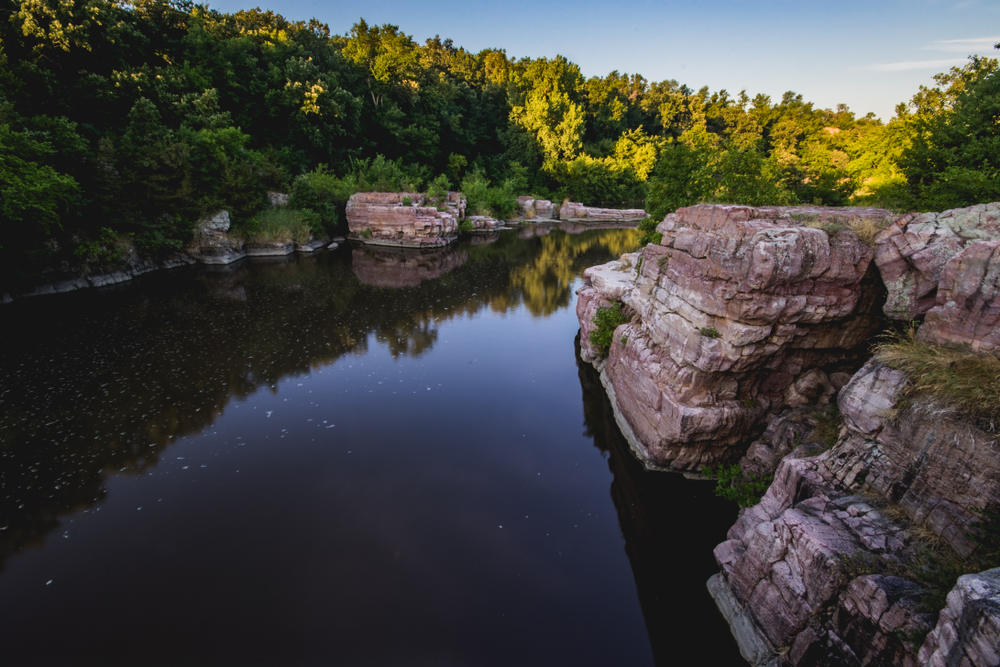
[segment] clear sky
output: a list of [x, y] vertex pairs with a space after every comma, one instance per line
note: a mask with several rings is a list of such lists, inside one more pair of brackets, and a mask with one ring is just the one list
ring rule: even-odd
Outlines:
[[[793, 90], [823, 109], [846, 103], [860, 117], [871, 111], [884, 120], [891, 118], [896, 104], [909, 101], [920, 85], [933, 85], [932, 75], [964, 63], [969, 55], [1000, 56], [992, 46], [1000, 40], [1000, 0], [842, 0], [838, 2], [799, 0], [624, 0], [618, 3], [595, 0], [376, 0], [354, 1], [307, 0], [260, 0], [260, 6], [295, 20], [315, 17], [329, 24], [331, 32], [345, 34], [361, 16], [370, 24], [393, 23], [420, 42], [437, 34], [473, 52], [489, 47], [504, 48], [509, 56], [551, 57], [560, 54], [578, 64], [586, 77], [615, 71], [641, 74], [649, 80], [674, 79], [695, 89], [707, 85], [713, 92], [724, 88], [734, 95], [744, 88], [750, 96], [764, 92], [777, 102], [785, 91]], [[259, 5], [255, 0], [215, 0], [209, 6], [227, 12]]]

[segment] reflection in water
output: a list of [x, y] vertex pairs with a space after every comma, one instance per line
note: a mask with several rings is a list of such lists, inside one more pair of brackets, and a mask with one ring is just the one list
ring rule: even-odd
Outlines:
[[[193, 269], [165, 275], [153, 274], [126, 289], [42, 298], [3, 306], [8, 343], [0, 365], [0, 569], [11, 554], [40, 544], [62, 517], [102, 501], [109, 474], [138, 475], [155, 465], [165, 447], [177, 438], [202, 431], [225, 411], [232, 398], [242, 399], [291, 375], [303, 375], [347, 355], [365, 353], [372, 338], [396, 356], [418, 357], [436, 344], [440, 323], [485, 309], [503, 313], [524, 304], [535, 317], [544, 317], [570, 304], [572, 283], [584, 268], [635, 249], [637, 231], [608, 230], [569, 236], [561, 231], [523, 242], [507, 232], [488, 244], [462, 246], [439, 255], [400, 256], [354, 251], [345, 248], [295, 261], [245, 263], [215, 271]], [[434, 279], [434, 261], [446, 268]]]
[[355, 246], [352, 253], [353, 270], [361, 282], [371, 286], [392, 288], [415, 287], [425, 280], [435, 279], [465, 263], [468, 257], [466, 252], [453, 246], [426, 250], [419, 250], [378, 246]]
[[579, 359], [579, 339], [577, 335], [576, 348], [587, 433], [594, 437], [594, 445], [606, 455], [613, 478], [611, 495], [615, 505], [657, 665], [684, 665], [703, 664], [721, 667], [746, 664], [706, 589], [706, 581], [718, 570], [710, 555], [716, 544], [725, 540], [728, 527], [735, 521], [735, 509], [732, 503], [713, 496], [713, 482], [688, 479], [679, 474], [646, 471], [632, 454], [616, 423], [608, 397], [594, 368]]

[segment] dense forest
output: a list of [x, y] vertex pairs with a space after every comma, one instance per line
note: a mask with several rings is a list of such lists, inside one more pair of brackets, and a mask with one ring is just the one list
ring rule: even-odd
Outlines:
[[756, 204], [873, 204], [901, 210], [937, 210], [1000, 199], [1000, 75], [996, 59], [971, 57], [965, 67], [936, 76], [936, 88], [922, 88], [885, 124], [870, 114], [860, 119], [845, 106], [823, 111], [791, 91], [780, 99], [690, 88], [673, 80], [651, 82], [636, 73], [586, 77], [564, 57], [513, 60], [500, 48], [471, 53], [438, 36], [420, 45], [394, 25], [370, 26], [362, 19], [341, 37], [316, 20], [295, 22], [261, 9], [225, 14], [185, 0], [0, 0], [0, 293], [37, 280], [42, 268], [115, 263], [127, 255], [154, 256], [179, 250], [190, 241], [195, 220], [223, 207], [231, 212], [236, 232], [255, 233], [271, 191], [291, 192], [290, 215], [314, 231], [334, 229], [346, 198], [358, 190], [463, 190], [472, 209], [507, 216], [519, 194], [613, 205], [640, 202], [657, 219], [676, 207], [704, 201]]

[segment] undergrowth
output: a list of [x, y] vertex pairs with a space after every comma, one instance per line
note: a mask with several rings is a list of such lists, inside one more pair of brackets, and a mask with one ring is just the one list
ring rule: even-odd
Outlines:
[[763, 476], [753, 473], [744, 473], [738, 463], [727, 466], [710, 467], [702, 466], [702, 474], [717, 481], [714, 491], [715, 495], [735, 502], [742, 508], [750, 507], [759, 503], [773, 480], [773, 475]]
[[638, 229], [643, 232], [639, 239], [640, 246], [645, 246], [651, 243], [658, 246], [662, 240], [662, 233], [655, 230], [658, 224], [655, 218], [648, 217], [639, 222]]
[[617, 302], [607, 307], [599, 307], [593, 319], [595, 327], [589, 334], [589, 340], [599, 351], [603, 355], [607, 354], [612, 343], [615, 329], [619, 326], [629, 321], [631, 317], [622, 312], [621, 303]]
[[931, 344], [917, 339], [915, 326], [906, 331], [885, 339], [873, 349], [879, 361], [887, 366], [903, 371], [912, 383], [904, 390], [903, 399], [927, 398], [969, 418], [979, 427], [994, 434], [1000, 429], [1000, 360], [990, 355], [978, 354], [964, 348]]

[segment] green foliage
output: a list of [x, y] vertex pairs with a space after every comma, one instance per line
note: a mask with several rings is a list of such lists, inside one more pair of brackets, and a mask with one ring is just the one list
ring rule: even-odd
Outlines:
[[966, 67], [935, 76], [938, 85], [948, 87], [929, 90], [922, 88], [911, 104], [915, 110], [912, 141], [903, 149], [899, 163], [907, 182], [907, 190], [911, 200], [920, 210], [945, 210], [1000, 199], [1000, 164], [995, 157], [1000, 154], [1000, 68], [996, 59], [972, 57]]
[[413, 202], [412, 198], [408, 195], [404, 195], [401, 199], [401, 204], [404, 206], [412, 206]]
[[721, 333], [714, 327], [702, 327], [698, 329], [700, 335], [710, 338], [715, 339], [721, 338]]
[[459, 232], [466, 233], [471, 233], [474, 229], [474, 227], [470, 220], [465, 219], [459, 224], [457, 228]]
[[292, 208], [312, 211], [318, 218], [321, 225], [330, 228], [335, 227], [338, 217], [338, 206], [342, 204], [348, 200], [353, 190], [327, 170], [326, 165], [319, 165], [315, 170], [296, 177], [292, 183], [289, 204]]
[[517, 193], [515, 189], [515, 178], [509, 178], [503, 182], [502, 187], [491, 187], [491, 182], [481, 171], [473, 170], [463, 179], [461, 186], [461, 192], [465, 195], [469, 212], [475, 215], [486, 215], [499, 219], [510, 218], [514, 213], [517, 206]]
[[991, 432], [997, 432], [1000, 427], [1000, 360], [988, 354], [978, 354], [961, 347], [936, 345], [916, 339], [916, 327], [911, 327], [900, 335], [887, 337], [874, 348], [879, 361], [888, 366], [903, 371], [911, 382], [902, 395], [911, 400], [918, 398], [929, 399], [976, 422], [979, 427]]
[[372, 238], [373, 234], [372, 230], [369, 228], [365, 228], [360, 234], [361, 237], [367, 239]]
[[825, 409], [818, 413], [816, 417], [816, 424], [809, 438], [825, 445], [827, 449], [836, 444], [840, 432], [840, 428], [843, 423], [843, 419], [839, 411], [838, 405], [834, 402], [825, 407]]
[[773, 480], [773, 475], [761, 476], [754, 473], [745, 474], [737, 463], [728, 466], [708, 467], [702, 467], [702, 474], [718, 481], [714, 490], [715, 495], [735, 502], [742, 508], [750, 507], [759, 503]]
[[618, 301], [609, 306], [598, 308], [593, 319], [594, 328], [589, 335], [589, 340], [598, 350], [602, 355], [606, 355], [610, 348], [613, 338], [614, 331], [621, 325], [630, 321], [631, 317], [622, 312], [622, 306]]
[[652, 217], [647, 217], [639, 223], [638, 228], [642, 233], [638, 241], [641, 248], [651, 243], [658, 246], [662, 240], [662, 233], [655, 230], [658, 224], [656, 219]]

